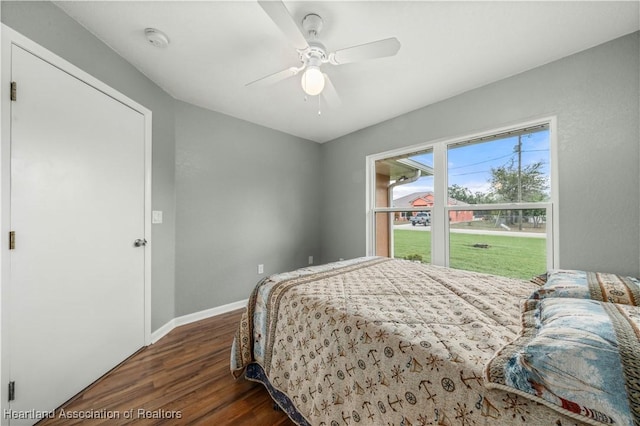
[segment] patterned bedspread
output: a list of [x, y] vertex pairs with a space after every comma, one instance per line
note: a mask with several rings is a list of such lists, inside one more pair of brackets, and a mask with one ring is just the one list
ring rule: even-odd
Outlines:
[[260, 365], [272, 387], [286, 395], [301, 416], [300, 424], [325, 425], [363, 424], [376, 425], [582, 425], [576, 421], [516, 393], [484, 386], [483, 367], [499, 349], [517, 337], [521, 327], [519, 304], [538, 287], [529, 282], [387, 258], [363, 258], [319, 268], [310, 268], [274, 276], [262, 281], [253, 292], [232, 348], [231, 370], [238, 378], [248, 366]]

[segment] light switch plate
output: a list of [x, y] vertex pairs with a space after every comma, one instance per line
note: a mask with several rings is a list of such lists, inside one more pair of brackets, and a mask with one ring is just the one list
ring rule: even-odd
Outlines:
[[161, 211], [152, 211], [152, 224], [161, 224], [163, 221], [163, 212]]

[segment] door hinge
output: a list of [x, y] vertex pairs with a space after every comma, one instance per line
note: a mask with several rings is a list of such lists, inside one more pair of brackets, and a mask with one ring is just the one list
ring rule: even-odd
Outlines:
[[8, 387], [8, 401], [11, 401], [15, 400], [15, 381], [10, 381]]
[[10, 250], [14, 250], [15, 248], [15, 231], [10, 231], [9, 236], [9, 248]]
[[10, 95], [11, 101], [16, 101], [17, 99], [17, 84], [14, 80], [14, 82], [11, 82], [11, 86]]

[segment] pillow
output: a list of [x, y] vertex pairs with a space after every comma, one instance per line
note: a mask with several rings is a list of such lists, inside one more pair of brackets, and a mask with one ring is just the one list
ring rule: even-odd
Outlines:
[[530, 279], [530, 282], [539, 286], [540, 286], [544, 285], [547, 281], [547, 273], [543, 273], [545, 274], [541, 274]]
[[530, 299], [559, 298], [566, 298], [589, 299], [606, 302], [625, 304], [635, 306], [640, 306], [640, 282], [637, 278], [622, 276], [610, 273], [590, 272], [575, 270], [551, 270], [546, 275], [546, 282], [530, 296]]
[[597, 425], [604, 423], [630, 426], [640, 424], [640, 382], [638, 378], [638, 366], [640, 362], [640, 335], [635, 333], [640, 325], [640, 308], [631, 306], [580, 299], [560, 299], [528, 300], [523, 303], [523, 330], [516, 340], [502, 348], [486, 365], [484, 371], [485, 387], [505, 390], [544, 404], [559, 412], [586, 423]]

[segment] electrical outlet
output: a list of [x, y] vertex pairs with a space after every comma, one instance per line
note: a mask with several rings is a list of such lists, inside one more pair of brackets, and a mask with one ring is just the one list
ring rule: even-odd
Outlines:
[[263, 274], [264, 272], [264, 266], [263, 264], [259, 264], [257, 268], [258, 274]]
[[309, 256], [308, 259], [308, 264], [311, 265], [313, 264], [313, 256]]

